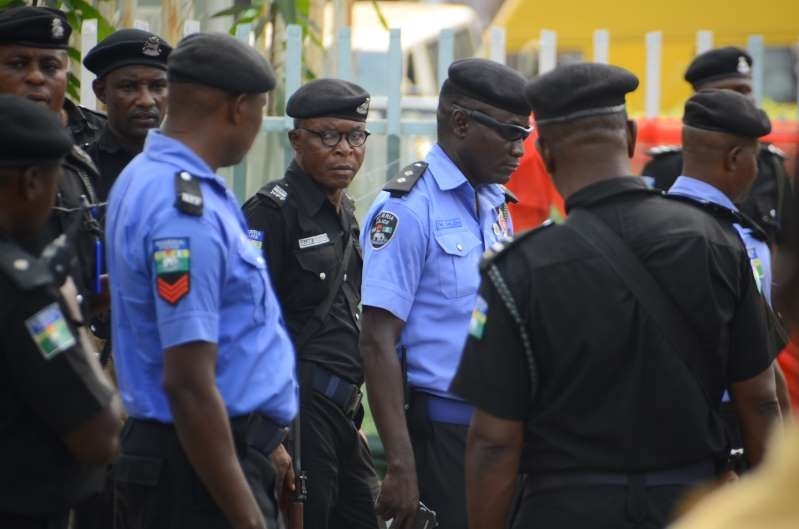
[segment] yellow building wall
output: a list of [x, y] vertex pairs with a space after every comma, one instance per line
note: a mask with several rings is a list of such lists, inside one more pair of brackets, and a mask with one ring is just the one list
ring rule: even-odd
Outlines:
[[683, 79], [683, 73], [695, 54], [696, 33], [700, 30], [711, 30], [714, 34], [714, 46], [736, 45], [745, 48], [747, 37], [754, 34], [763, 35], [766, 46], [787, 46], [799, 42], [799, 0], [767, 0], [758, 2], [738, 0], [673, 0], [666, 2], [619, 0], [604, 2], [589, 0], [554, 1], [524, 0], [507, 0], [495, 18], [493, 25], [505, 28], [508, 54], [518, 53], [525, 45], [537, 40], [542, 29], [557, 31], [558, 52], [580, 51], [584, 60], [593, 60], [593, 31], [606, 28], [610, 33], [610, 63], [624, 67], [635, 73], [641, 81], [641, 87], [627, 99], [632, 113], [643, 113], [646, 53], [645, 33], [656, 30], [663, 31], [663, 48], [661, 78], [661, 113], [679, 115], [684, 101], [692, 90]]

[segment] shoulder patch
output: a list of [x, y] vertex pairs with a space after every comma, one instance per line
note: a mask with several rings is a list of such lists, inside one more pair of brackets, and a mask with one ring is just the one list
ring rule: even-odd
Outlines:
[[198, 180], [186, 171], [180, 171], [175, 174], [175, 188], [176, 194], [175, 207], [180, 211], [188, 215], [195, 216], [202, 216], [204, 202], [201, 188]]
[[652, 148], [647, 151], [647, 155], [654, 157], [662, 156], [663, 155], [680, 153], [682, 151], [682, 147], [679, 145], [660, 145]]
[[49, 360], [76, 344], [75, 338], [68, 326], [65, 318], [58, 304], [55, 302], [42, 309], [25, 321], [26, 329], [44, 358]]
[[373, 219], [370, 228], [370, 245], [375, 250], [379, 250], [385, 247], [392, 239], [398, 226], [399, 218], [393, 213], [387, 210], [381, 210]]
[[191, 256], [189, 239], [184, 237], [174, 237], [157, 239], [153, 241], [153, 258], [155, 266], [157, 292], [162, 299], [174, 306], [190, 292], [190, 276]]
[[289, 197], [288, 184], [282, 181], [275, 181], [273, 182], [269, 182], [260, 189], [257, 194], [269, 200], [266, 202], [281, 208], [284, 205]]
[[787, 159], [787, 156], [784, 151], [783, 151], [774, 145], [769, 143], [766, 147], [766, 150], [770, 153], [779, 157], [783, 159]]
[[388, 181], [382, 190], [389, 191], [392, 197], [399, 197], [408, 194], [424, 173], [429, 165], [426, 162], [418, 161], [403, 168], [398, 176]]
[[260, 251], [263, 247], [264, 235], [264, 231], [258, 230], [248, 229], [248, 237], [253, 246]]
[[547, 228], [556, 225], [553, 221], [548, 219], [538, 227], [524, 231], [510, 238], [504, 242], [495, 242], [488, 250], [483, 253], [480, 264], [480, 268], [481, 272], [486, 270], [494, 261], [507, 253], [507, 251], [515, 246], [520, 242], [527, 239], [533, 235], [542, 231]]
[[26, 291], [48, 285], [54, 281], [53, 277], [45, 262], [28, 254], [13, 243], [7, 242], [0, 242], [0, 273], [8, 278], [19, 288]]
[[510, 190], [505, 186], [504, 185], [500, 185], [500, 187], [503, 192], [505, 196], [505, 202], [508, 203], [513, 203], [515, 204], [519, 202], [519, 200], [517, 196]]

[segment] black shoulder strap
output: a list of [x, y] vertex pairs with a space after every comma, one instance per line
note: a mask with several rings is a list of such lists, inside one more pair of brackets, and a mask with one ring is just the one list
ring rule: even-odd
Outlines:
[[0, 273], [8, 278], [19, 288], [24, 291], [30, 290], [47, 285], [53, 282], [53, 277], [48, 267], [43, 261], [28, 254], [13, 243], [6, 241], [0, 241]]
[[403, 168], [398, 176], [388, 181], [383, 188], [384, 191], [389, 191], [394, 198], [408, 194], [424, 173], [429, 165], [426, 162], [418, 161]]
[[702, 392], [712, 415], [718, 420], [716, 409], [703, 382], [698, 375], [702, 370], [697, 362], [704, 356], [703, 348], [695, 330], [686, 319], [684, 313], [675, 305], [673, 300], [662, 288], [624, 241], [600, 218], [583, 208], [573, 208], [564, 225], [571, 229], [601, 256], [612, 267], [614, 271], [638, 300], [642, 310], [646, 311], [654, 322], [660, 326], [665, 339], [670, 341], [673, 350], [684, 364]]
[[282, 208], [288, 198], [288, 191], [285, 185], [280, 181], [268, 183], [259, 190], [257, 194], [258, 195], [265, 198], [269, 204]]
[[501, 188], [505, 196], [505, 203], [513, 203], [515, 204], [519, 202], [518, 196], [505, 186], [500, 184], [500, 188]]
[[204, 204], [202, 192], [199, 181], [189, 173], [185, 171], [180, 171], [175, 174], [175, 188], [176, 194], [175, 207], [180, 211], [188, 215], [202, 217]]
[[305, 324], [298, 335], [294, 343], [295, 349], [299, 352], [311, 336], [322, 326], [326, 319], [335, 298], [342, 286], [344, 276], [348, 268], [354, 248], [355, 242], [355, 235], [350, 231], [342, 259], [339, 264], [333, 281], [326, 297], [317, 307], [312, 316]]

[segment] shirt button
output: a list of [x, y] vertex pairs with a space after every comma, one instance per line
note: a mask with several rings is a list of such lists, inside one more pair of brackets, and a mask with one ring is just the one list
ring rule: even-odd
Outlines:
[[360, 316], [357, 312], [355, 315], [355, 319], [358, 320], [360, 319]]
[[319, 275], [319, 276], [321, 280], [325, 280], [326, 278], [326, 274], [323, 272], [322, 271]]
[[346, 273], [343, 276], [343, 281], [347, 281], [347, 277], [348, 277]]
[[463, 249], [463, 245], [459, 243], [459, 244], [456, 245], [456, 249], [459, 251], [462, 251]]

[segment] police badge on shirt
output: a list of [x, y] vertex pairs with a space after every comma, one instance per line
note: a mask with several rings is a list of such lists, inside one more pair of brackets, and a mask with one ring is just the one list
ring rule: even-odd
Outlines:
[[398, 217], [390, 211], [382, 210], [374, 217], [370, 231], [370, 243], [373, 249], [378, 250], [386, 246], [391, 240], [396, 232], [398, 224]]

